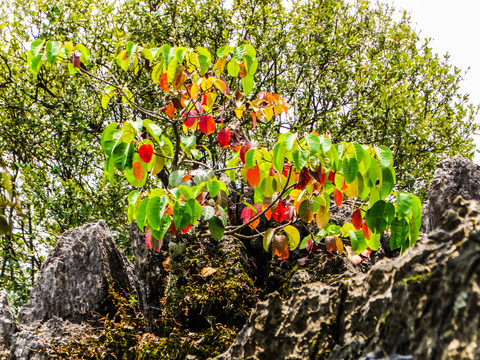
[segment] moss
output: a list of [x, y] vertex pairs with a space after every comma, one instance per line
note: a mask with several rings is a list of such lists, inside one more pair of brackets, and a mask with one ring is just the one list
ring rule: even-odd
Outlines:
[[409, 277], [402, 280], [403, 284], [406, 284], [410, 282], [418, 282], [427, 277], [432, 275], [432, 273], [430, 271], [425, 273], [414, 275], [416, 276]]

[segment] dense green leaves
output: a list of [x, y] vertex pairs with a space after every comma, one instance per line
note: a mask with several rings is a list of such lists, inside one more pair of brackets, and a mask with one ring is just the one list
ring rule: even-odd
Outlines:
[[385, 231], [393, 221], [395, 214], [395, 209], [394, 205], [390, 203], [383, 200], [379, 200], [366, 212], [365, 219], [369, 228], [373, 231], [379, 234]]

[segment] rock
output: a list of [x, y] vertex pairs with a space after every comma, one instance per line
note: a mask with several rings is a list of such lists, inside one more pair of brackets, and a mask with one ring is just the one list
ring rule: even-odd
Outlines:
[[43, 263], [27, 304], [20, 311], [18, 319], [20, 325], [31, 325], [36, 322], [43, 322], [51, 318], [56, 317], [74, 322], [80, 322], [91, 317], [93, 313], [104, 315], [110, 310], [108, 301], [109, 285], [131, 292], [137, 289], [137, 283], [133, 268], [126, 258], [117, 248], [114, 240], [105, 222], [100, 221], [94, 224], [89, 224], [65, 233]]
[[11, 344], [12, 337], [16, 330], [16, 324], [14, 314], [12, 310], [9, 305], [7, 295], [5, 291], [0, 291], [0, 358], [4, 358], [7, 354]]
[[92, 330], [90, 326], [86, 324], [75, 324], [55, 317], [36, 327], [25, 327], [19, 332], [14, 335], [13, 342], [10, 352], [10, 360], [43, 360], [49, 358], [49, 345], [54, 342], [56, 346], [64, 347], [73, 339], [82, 339], [86, 334]]
[[406, 251], [404, 255], [395, 259], [384, 259], [375, 264], [366, 274], [359, 273], [347, 280], [342, 279], [329, 285], [322, 283], [305, 284], [286, 301], [276, 294], [259, 303], [229, 350], [216, 359], [374, 359], [463, 359], [480, 358], [480, 348], [477, 344], [480, 337], [480, 241], [480, 204], [475, 201], [464, 201], [459, 197], [439, 224], [440, 228], [428, 236], [422, 235], [416, 246]]
[[427, 202], [425, 202], [423, 208], [422, 227], [422, 231], [427, 233], [431, 231], [435, 228], [443, 214], [450, 206], [455, 198], [459, 195], [466, 200], [480, 200], [480, 166], [467, 159], [460, 156], [456, 156], [448, 158], [438, 165], [433, 178], [429, 186], [427, 197]]

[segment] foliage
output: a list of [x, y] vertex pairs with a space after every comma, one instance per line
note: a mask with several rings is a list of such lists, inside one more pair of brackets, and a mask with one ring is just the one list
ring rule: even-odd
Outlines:
[[[31, 2], [17, 0], [1, 6], [0, 93], [0, 134], [1, 166], [15, 184], [18, 211], [12, 210], [12, 234], [2, 236], [1, 265], [8, 268], [0, 286], [22, 291], [24, 298], [46, 251], [64, 230], [100, 218], [106, 218], [127, 251], [124, 203], [128, 193], [125, 179], [116, 177], [117, 185], [113, 186], [103, 176], [100, 137], [106, 123], [135, 121], [143, 116], [117, 99], [103, 109], [101, 94], [92, 82], [81, 76], [70, 76], [67, 67], [43, 66], [35, 79], [25, 71], [29, 42], [39, 39], [83, 44], [94, 54], [87, 67], [93, 72], [127, 47], [128, 40], [150, 49], [155, 44], [185, 44], [189, 47], [200, 45], [213, 53], [233, 40], [253, 44], [258, 53], [257, 85], [249, 96], [252, 101], [261, 90], [284, 95], [293, 114], [293, 132], [301, 135], [315, 131], [320, 134], [328, 133], [333, 143], [350, 142], [388, 146], [395, 155], [395, 171], [399, 189], [413, 191], [421, 197], [437, 163], [446, 156], [459, 153], [470, 158], [473, 147], [472, 135], [477, 130], [473, 122], [476, 111], [468, 102], [468, 96], [459, 93], [461, 73], [429, 48], [412, 29], [407, 14], [398, 23], [392, 20], [392, 9], [361, 0], [355, 4], [342, 1], [298, 1], [287, 7], [279, 1], [246, 1], [227, 6], [221, 0], [189, 1], [133, 1], [113, 4], [109, 1]], [[169, 101], [154, 87], [141, 62], [139, 72], [133, 76], [115, 65], [109, 68], [112, 77], [141, 93], [135, 99], [146, 109], [162, 108]], [[267, 149], [273, 148], [280, 130], [292, 126], [292, 119], [281, 117], [267, 126], [257, 126], [255, 133]], [[223, 161], [222, 153], [213, 136], [202, 136], [201, 141], [210, 151], [214, 162]], [[253, 121], [244, 122], [241, 129], [252, 139]], [[49, 53], [54, 54], [59, 43], [50, 42]]]
[[[300, 232], [292, 225], [297, 222], [310, 223], [315, 219], [319, 232], [316, 236], [310, 235], [304, 241], [320, 242], [327, 236], [348, 238], [354, 252], [361, 253], [367, 250], [378, 250], [381, 234], [391, 227], [390, 246], [403, 251], [415, 243], [419, 234], [421, 218], [421, 202], [415, 195], [398, 191], [396, 205], [384, 200], [394, 191], [395, 175], [392, 152], [385, 146], [374, 147], [351, 142], [332, 144], [329, 136], [312, 133], [301, 135], [289, 132], [282, 134], [272, 150], [250, 143], [236, 120], [251, 120], [255, 130], [258, 121], [267, 124], [283, 114], [288, 115], [288, 104], [279, 95], [262, 92], [253, 100], [247, 99], [254, 86], [254, 75], [258, 66], [255, 49], [249, 45], [220, 47], [214, 62], [209, 51], [201, 46], [195, 49], [165, 45], [147, 49], [130, 42], [114, 59], [124, 71], [140, 72], [141, 63], [151, 70], [151, 78], [168, 101], [159, 111], [144, 109], [136, 100], [136, 95], [126, 86], [119, 86], [97, 77], [86, 70], [90, 60], [90, 52], [81, 44], [73, 45], [69, 43], [54, 45], [52, 41], [36, 40], [31, 46], [27, 61], [36, 77], [43, 62], [53, 65], [58, 57], [71, 60], [68, 64], [70, 73], [84, 73], [105, 83], [102, 106], [106, 108], [109, 102], [116, 98], [157, 121], [147, 119], [110, 124], [102, 134], [101, 144], [106, 156], [105, 169], [112, 183], [116, 169], [121, 171], [132, 186], [144, 189], [149, 172], [153, 177], [163, 171], [168, 173], [168, 185], [164, 179], [163, 187], [144, 192], [133, 190], [128, 197], [128, 217], [135, 220], [141, 231], [145, 229], [147, 246], [159, 251], [166, 233], [189, 232], [192, 228], [218, 241], [225, 235], [235, 235], [246, 226], [255, 229], [263, 215], [269, 220], [273, 219], [280, 225], [256, 236], [264, 235], [264, 246], [267, 252], [272, 244], [273, 253], [282, 259], [288, 259], [288, 251], [300, 245]], [[235, 172], [238, 167], [245, 182], [255, 189], [254, 204], [247, 204], [242, 213], [243, 225], [228, 226], [227, 209], [229, 192], [225, 183], [219, 180], [216, 173], [227, 171], [232, 181], [236, 181]], [[342, 206], [343, 196], [360, 199], [353, 214], [353, 225], [328, 226], [332, 194], [337, 208]], [[202, 138], [215, 132], [218, 123], [222, 129], [215, 137], [222, 148], [230, 147], [232, 153], [223, 158], [224, 169], [211, 155], [211, 151], [202, 144]], [[338, 241], [328, 248], [343, 251], [343, 244]], [[243, 92], [230, 90], [237, 84], [242, 86]], [[207, 198], [215, 199], [215, 206], [208, 205]], [[55, 47], [55, 53], [48, 52]]]

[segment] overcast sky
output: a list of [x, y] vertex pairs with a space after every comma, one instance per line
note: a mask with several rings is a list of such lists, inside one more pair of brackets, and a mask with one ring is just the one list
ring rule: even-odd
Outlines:
[[[471, 101], [475, 104], [480, 104], [480, 18], [480, 0], [383, 0], [397, 8], [407, 10], [411, 15], [412, 21], [415, 27], [419, 31], [422, 38], [432, 38], [431, 46], [435, 52], [442, 54], [449, 53], [451, 63], [465, 70], [470, 69], [465, 76], [462, 89], [464, 93], [469, 93]], [[480, 164], [480, 155], [476, 154], [475, 162]], [[477, 150], [479, 147], [480, 139], [477, 139]]]

